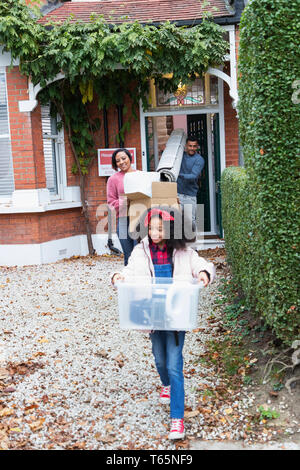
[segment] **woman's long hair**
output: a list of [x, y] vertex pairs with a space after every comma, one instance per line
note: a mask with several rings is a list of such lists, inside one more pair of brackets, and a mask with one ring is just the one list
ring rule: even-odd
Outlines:
[[[191, 232], [191, 238], [186, 238], [184, 222], [183, 210], [168, 206], [156, 206], [149, 209], [142, 214], [136, 228], [135, 238], [139, 241], [148, 235], [150, 241], [151, 240], [148, 232], [151, 219], [157, 217], [162, 221], [166, 238], [166, 243], [168, 251], [172, 253], [174, 249], [184, 249], [187, 243], [195, 241], [195, 234]], [[163, 215], [157, 212], [159, 211], [166, 212], [173, 220], [164, 220]], [[152, 215], [149, 215], [153, 209], [155, 209]], [[137, 238], [137, 233], [140, 236]]]

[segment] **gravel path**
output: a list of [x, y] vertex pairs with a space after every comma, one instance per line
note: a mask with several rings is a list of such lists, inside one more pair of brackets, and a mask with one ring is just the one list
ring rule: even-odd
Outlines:
[[[74, 259], [46, 265], [11, 268], [0, 268], [0, 384], [2, 379], [2, 392], [0, 396], [0, 417], [6, 417], [6, 435], [16, 448], [51, 449], [174, 449], [176, 445], [167, 439], [169, 427], [169, 407], [158, 403], [160, 384], [155, 368], [148, 335], [137, 331], [121, 330], [118, 325], [117, 302], [116, 291], [110, 286], [110, 272], [122, 268], [122, 260], [108, 257]], [[199, 308], [199, 330], [187, 333], [184, 349], [185, 362], [184, 366], [187, 416], [186, 431], [192, 438], [219, 439], [231, 428], [227, 420], [218, 427], [206, 427], [205, 416], [195, 410], [199, 404], [199, 386], [218, 387], [219, 380], [215, 373], [199, 362], [199, 355], [203, 350], [203, 342], [208, 339], [206, 318], [213, 312], [218, 285], [218, 280], [206, 290]], [[242, 414], [251, 403], [251, 398], [240, 396], [234, 407]], [[245, 425], [241, 416], [239, 425], [230, 430], [232, 439], [239, 439]], [[9, 367], [15, 370], [14, 380], [4, 374]]]

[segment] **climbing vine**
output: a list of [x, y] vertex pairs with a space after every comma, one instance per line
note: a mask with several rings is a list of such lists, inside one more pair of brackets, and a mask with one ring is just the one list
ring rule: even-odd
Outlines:
[[[85, 178], [96, 155], [94, 134], [101, 123], [91, 120], [89, 113], [89, 104], [96, 99], [99, 110], [115, 105], [122, 105], [125, 101], [125, 96], [129, 94], [132, 107], [128, 115], [137, 116], [137, 107], [141, 99], [144, 109], [147, 105], [147, 95], [149, 79], [153, 79], [161, 90], [175, 91], [179, 82], [188, 83], [196, 78], [196, 74], [204, 74], [208, 67], [221, 65], [229, 44], [223, 38], [224, 31], [207, 16], [201, 24], [190, 27], [179, 27], [169, 22], [156, 26], [136, 22], [117, 24], [110, 24], [101, 17], [92, 14], [88, 23], [76, 21], [71, 17], [63, 22], [46, 22], [36, 16], [37, 10], [29, 9], [24, 0], [2, 0], [0, 4], [0, 46], [11, 53], [12, 60], [18, 58], [21, 73], [29, 77], [34, 85], [39, 83], [44, 89], [39, 95], [39, 100], [51, 102], [52, 110], [59, 112], [69, 136], [75, 159], [74, 171], [80, 172], [81, 186], [85, 185]], [[131, 123], [126, 119], [120, 132], [119, 138], [123, 138]], [[56, 82], [52, 82], [58, 74], [63, 74], [64, 78]], [[87, 207], [82, 199], [86, 220], [88, 228]], [[82, 188], [82, 198], [84, 198], [84, 186]]]
[[[21, 72], [31, 78], [33, 84], [39, 83], [44, 86], [62, 72], [72, 85], [82, 82], [81, 90], [85, 100], [91, 94], [94, 80], [106, 82], [109, 77], [109, 85], [113, 90], [114, 73], [121, 68], [127, 71], [128, 78], [142, 84], [152, 78], [164, 89], [175, 90], [180, 81], [186, 82], [195, 78], [195, 73], [204, 73], [208, 67], [222, 64], [228, 44], [223, 38], [223, 29], [208, 18], [200, 24], [192, 27], [179, 27], [169, 22], [164, 23], [157, 27], [150, 24], [143, 25], [137, 22], [111, 25], [101, 17], [92, 15], [88, 24], [70, 18], [62, 23], [49, 22], [45, 24], [36, 19], [23, 0], [3, 0], [0, 5], [0, 42], [11, 55], [13, 59], [19, 59]], [[110, 93], [106, 104], [104, 96], [100, 105], [109, 104], [120, 101], [118, 88], [113, 98]], [[144, 86], [139, 86], [136, 91], [140, 98], [144, 98]], [[167, 74], [173, 73], [171, 78], [163, 78]]]

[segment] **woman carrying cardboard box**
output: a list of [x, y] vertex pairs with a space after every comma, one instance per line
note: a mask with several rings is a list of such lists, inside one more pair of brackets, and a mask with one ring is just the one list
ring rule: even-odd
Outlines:
[[129, 226], [129, 219], [127, 213], [127, 201], [124, 195], [124, 178], [125, 174], [136, 170], [131, 167], [132, 157], [129, 151], [123, 147], [114, 151], [112, 158], [112, 166], [116, 173], [109, 178], [107, 184], [107, 202], [110, 208], [115, 211], [117, 219], [117, 233], [124, 255], [124, 265], [128, 265], [128, 259], [136, 243], [136, 241], [131, 238], [128, 230]]

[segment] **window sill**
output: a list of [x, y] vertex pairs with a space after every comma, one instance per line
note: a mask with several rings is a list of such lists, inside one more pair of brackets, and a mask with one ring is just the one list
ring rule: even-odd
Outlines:
[[76, 202], [64, 201], [60, 200], [62, 201], [57, 201], [46, 204], [42, 204], [38, 206], [28, 206], [30, 205], [22, 206], [14, 206], [11, 204], [0, 203], [0, 214], [5, 214], [28, 213], [39, 213], [57, 210], [60, 210], [73, 208], [82, 207], [82, 203], [78, 201]]

